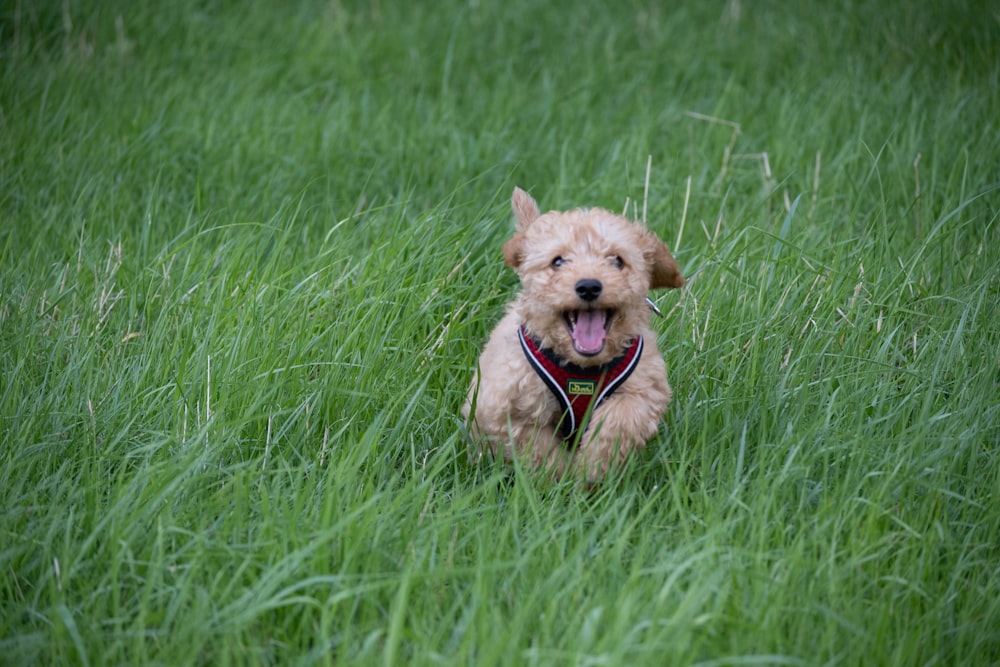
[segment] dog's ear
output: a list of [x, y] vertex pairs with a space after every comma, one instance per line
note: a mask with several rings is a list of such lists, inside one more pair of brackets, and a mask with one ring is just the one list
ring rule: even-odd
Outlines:
[[647, 257], [651, 259], [650, 265], [651, 269], [651, 289], [666, 288], [679, 288], [685, 285], [685, 280], [681, 273], [678, 265], [666, 245], [651, 232], [646, 231], [645, 236]]
[[516, 222], [516, 230], [520, 232], [527, 228], [531, 223], [541, 215], [537, 204], [533, 198], [526, 192], [520, 188], [515, 186], [512, 196], [511, 202]]
[[528, 193], [518, 187], [515, 187], [511, 201], [512, 208], [515, 216], [515, 235], [503, 245], [503, 253], [506, 265], [517, 269], [522, 262], [524, 241], [524, 232], [531, 223], [541, 215], [537, 203]]
[[518, 231], [503, 245], [502, 250], [504, 258], [506, 264], [512, 268], [517, 269], [520, 265], [523, 258], [524, 232]]

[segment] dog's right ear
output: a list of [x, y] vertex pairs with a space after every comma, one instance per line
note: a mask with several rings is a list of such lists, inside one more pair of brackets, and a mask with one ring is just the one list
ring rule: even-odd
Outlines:
[[525, 231], [530, 224], [540, 216], [540, 211], [536, 202], [529, 194], [520, 188], [515, 186], [511, 201], [512, 208], [515, 216], [515, 235], [503, 245], [503, 253], [506, 265], [516, 269], [520, 266], [523, 256], [524, 237]]
[[516, 269], [520, 266], [523, 258], [524, 233], [519, 231], [503, 245], [502, 250], [505, 262], [510, 267]]
[[523, 231], [527, 226], [541, 215], [536, 201], [526, 192], [520, 188], [515, 186], [512, 196], [511, 202], [516, 222], [516, 231]]

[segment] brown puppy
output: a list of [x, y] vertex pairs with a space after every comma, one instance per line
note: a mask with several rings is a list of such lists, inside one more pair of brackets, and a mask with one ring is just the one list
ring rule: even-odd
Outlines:
[[601, 208], [541, 213], [534, 199], [520, 188], [515, 188], [511, 202], [516, 219], [516, 234], [502, 247], [506, 263], [517, 271], [523, 288], [489, 337], [463, 411], [480, 446], [509, 461], [516, 456], [530, 465], [545, 468], [558, 477], [568, 472], [595, 481], [654, 436], [672, 395], [650, 320], [651, 310], [646, 298], [650, 289], [684, 286], [685, 281], [667, 246], [641, 225]]

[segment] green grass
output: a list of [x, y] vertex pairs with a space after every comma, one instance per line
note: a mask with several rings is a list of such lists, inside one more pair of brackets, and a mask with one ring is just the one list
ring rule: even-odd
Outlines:
[[[1000, 663], [1000, 13], [977, 2], [507, 2], [157, 3], [17, 0], [0, 11], [0, 664], [940, 665]], [[656, 321], [676, 398], [648, 452], [594, 493], [467, 463], [459, 408], [481, 345], [517, 285], [499, 251], [512, 226], [507, 202], [514, 183], [530, 190], [544, 208], [626, 205], [670, 243], [690, 282], [684, 290], [655, 296], [668, 317]]]

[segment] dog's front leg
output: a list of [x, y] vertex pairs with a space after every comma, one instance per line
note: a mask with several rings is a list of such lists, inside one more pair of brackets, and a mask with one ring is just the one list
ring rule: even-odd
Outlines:
[[560, 437], [554, 427], [548, 424], [532, 426], [523, 423], [512, 429], [510, 441], [516, 451], [505, 450], [505, 457], [509, 460], [515, 456], [532, 467], [546, 470], [553, 478], [560, 479], [564, 474], [570, 459], [564, 440]]
[[530, 467], [544, 470], [554, 478], [559, 479], [565, 474], [570, 458], [565, 442], [553, 427], [547, 424], [535, 425], [526, 419], [515, 419], [511, 417], [495, 419], [487, 423], [489, 428], [484, 429], [473, 421], [471, 432], [478, 445], [470, 459], [475, 464], [485, 452], [484, 448], [488, 450], [494, 458], [512, 462], [516, 459]]
[[596, 481], [605, 477], [609, 469], [622, 464], [632, 450], [644, 447], [646, 442], [656, 434], [663, 410], [652, 401], [644, 400], [640, 397], [621, 394], [610, 397], [595, 410], [586, 431], [583, 435], [573, 465], [574, 469], [589, 481]]

